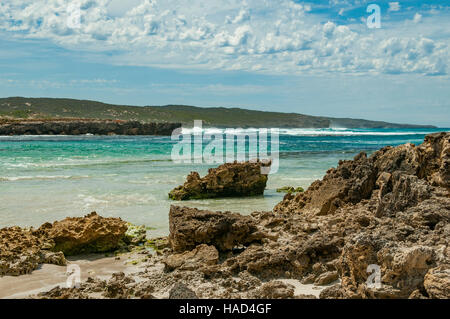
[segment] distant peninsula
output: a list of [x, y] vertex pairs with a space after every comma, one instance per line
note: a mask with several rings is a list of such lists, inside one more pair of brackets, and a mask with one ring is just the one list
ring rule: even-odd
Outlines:
[[194, 120], [202, 120], [205, 127], [238, 127], [247, 128], [252, 127], [256, 128], [265, 127], [292, 128], [327, 128], [334, 127], [357, 128], [435, 128], [430, 125], [416, 125], [392, 123], [359, 119], [323, 117], [292, 113], [270, 112], [249, 110], [240, 108], [229, 108], [219, 107], [207, 108], [182, 105], [148, 106], [114, 105], [95, 101], [57, 98], [36, 98], [10, 97], [8, 98], [0, 98], [0, 123], [21, 121], [25, 120], [30, 121], [36, 120], [47, 121], [75, 121], [85, 120], [98, 121], [102, 120], [111, 121], [125, 121], [129, 123], [175, 123], [187, 126], [192, 126]]

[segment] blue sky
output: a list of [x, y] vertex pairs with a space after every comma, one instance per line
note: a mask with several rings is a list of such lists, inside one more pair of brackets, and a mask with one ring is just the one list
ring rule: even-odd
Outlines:
[[[185, 104], [201, 106], [224, 106], [328, 116], [363, 118], [405, 123], [421, 123], [450, 127], [450, 83], [449, 78], [450, 6], [448, 1], [377, 1], [331, 0], [309, 1], [273, 0], [178, 0], [84, 0], [10, 1], [0, 1], [0, 96], [66, 97], [97, 100], [120, 104], [143, 105]], [[378, 4], [381, 9], [381, 29], [371, 29], [366, 25], [368, 4]]]

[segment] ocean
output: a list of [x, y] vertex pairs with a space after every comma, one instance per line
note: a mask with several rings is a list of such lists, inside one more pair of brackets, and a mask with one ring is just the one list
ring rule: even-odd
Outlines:
[[185, 181], [186, 176], [192, 171], [198, 171], [202, 177], [209, 168], [218, 165], [196, 164], [176, 164], [171, 159], [171, 151], [174, 144], [170, 137], [140, 136], [0, 136], [0, 227], [16, 225], [37, 227], [45, 222], [59, 220], [69, 216], [82, 216], [92, 211], [106, 217], [119, 217], [135, 224], [144, 224], [151, 228], [151, 235], [160, 236], [168, 234], [168, 212], [171, 204], [179, 204], [205, 209], [240, 212], [247, 215], [253, 211], [271, 210], [285, 194], [276, 192], [277, 188], [285, 186], [301, 186], [306, 189], [314, 180], [322, 178], [330, 167], [335, 167], [340, 159], [351, 159], [361, 151], [371, 153], [384, 146], [408, 143], [421, 144], [426, 134], [450, 129], [340, 129], [281, 129], [279, 140], [279, 169], [277, 173], [270, 175], [264, 196], [175, 202], [168, 199], [168, 192]]

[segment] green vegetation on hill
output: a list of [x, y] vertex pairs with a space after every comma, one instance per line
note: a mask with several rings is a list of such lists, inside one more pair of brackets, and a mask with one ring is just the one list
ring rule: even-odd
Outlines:
[[335, 126], [351, 128], [389, 128], [418, 127], [418, 125], [396, 124], [384, 122], [353, 119], [345, 119], [311, 116], [294, 113], [286, 113], [255, 111], [238, 108], [207, 108], [179, 105], [155, 106], [143, 106], [115, 105], [86, 100], [50, 98], [33, 98], [12, 97], [0, 99], [0, 117], [32, 119], [47, 119], [70, 118], [133, 120], [144, 122], [176, 122], [192, 126], [194, 120], [203, 120], [204, 126], [227, 127], [270, 127], [311, 128], [325, 128]]

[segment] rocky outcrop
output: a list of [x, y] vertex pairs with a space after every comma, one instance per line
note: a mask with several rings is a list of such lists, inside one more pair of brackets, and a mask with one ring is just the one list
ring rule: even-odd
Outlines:
[[329, 170], [322, 180], [315, 181], [305, 192], [295, 195], [287, 194], [284, 199], [273, 209], [278, 212], [310, 212], [317, 215], [325, 215], [330, 214], [340, 207], [350, 204], [356, 204], [365, 199], [369, 199], [376, 192], [378, 196], [379, 215], [386, 211], [393, 212], [403, 210], [409, 206], [413, 206], [427, 198], [432, 192], [431, 187], [436, 186], [448, 187], [450, 178], [450, 133], [435, 133], [427, 136], [423, 144], [417, 147], [412, 144], [407, 144], [396, 147], [386, 147], [374, 153], [368, 158], [365, 153], [361, 153], [352, 160], [348, 161], [340, 161], [338, 167]]
[[186, 182], [182, 186], [178, 186], [169, 193], [169, 198], [176, 200], [182, 200], [225, 197], [238, 197], [259, 195], [263, 194], [268, 179], [267, 174], [262, 174], [262, 167], [270, 166], [270, 163], [256, 162], [245, 162], [241, 163], [235, 162], [221, 165], [217, 168], [209, 169], [208, 173], [205, 177], [201, 178], [197, 172], [192, 172], [187, 178]]
[[430, 269], [425, 276], [424, 281], [424, 287], [426, 292], [428, 296], [432, 298], [445, 299], [450, 299], [450, 265], [445, 265]]
[[193, 208], [181, 207], [172, 205], [170, 209], [169, 218], [169, 226], [170, 230], [169, 241], [171, 246], [174, 251], [184, 251], [193, 249], [198, 245], [202, 244], [213, 245], [220, 251], [225, 251], [230, 250], [238, 246], [245, 245], [261, 240], [264, 236], [258, 229], [256, 225], [256, 221], [251, 217], [229, 212], [216, 212], [200, 210]]
[[94, 253], [110, 251], [119, 247], [120, 240], [123, 239], [128, 228], [127, 223], [118, 218], [104, 218], [93, 212], [85, 217], [70, 217], [63, 220], [54, 222], [53, 224], [47, 223], [41, 226], [38, 230], [44, 236], [52, 240], [55, 244], [52, 251], [61, 251], [66, 255], [75, 255], [83, 253]]
[[83, 135], [87, 134], [102, 135], [163, 135], [167, 136], [171, 135], [173, 131], [182, 125], [178, 123], [143, 123], [136, 121], [104, 120], [61, 120], [25, 121], [26, 120], [0, 124], [0, 135]]
[[[431, 269], [439, 269], [449, 263], [450, 199], [448, 184], [449, 168], [448, 161], [450, 152], [449, 143], [450, 133], [439, 133], [427, 136], [423, 144], [419, 146], [407, 144], [396, 147], [385, 147], [368, 157], [363, 153], [355, 157], [353, 161], [341, 161], [336, 169], [329, 170], [323, 180], [314, 182], [307, 191], [293, 196], [288, 194], [275, 208], [277, 213], [300, 215], [299, 220], [309, 220], [308, 225], [314, 222], [318, 225], [312, 235], [322, 233], [342, 239], [337, 247], [340, 252], [339, 256], [332, 262], [341, 280], [339, 288], [328, 289], [323, 295], [328, 297], [345, 298], [412, 298], [441, 296], [442, 282], [448, 282], [448, 273], [444, 271], [436, 271], [436, 277]], [[376, 265], [381, 270], [380, 287], [375, 287], [366, 281], [369, 277], [368, 269], [369, 265]], [[425, 275], [429, 279], [425, 285]]]
[[273, 210], [278, 211], [293, 212], [310, 211], [317, 215], [325, 215], [333, 213], [337, 208], [342, 206], [346, 203], [351, 203], [355, 204], [364, 199], [369, 198], [375, 185], [377, 175], [372, 161], [368, 159], [365, 153], [361, 153], [352, 161], [340, 161], [339, 166], [335, 169], [333, 168], [329, 170], [323, 180], [316, 181], [304, 192], [296, 194], [298, 195], [287, 194], [282, 202], [277, 205]]
[[170, 290], [169, 295], [169, 299], [198, 299], [198, 298], [194, 291], [189, 288], [185, 285], [181, 283], [178, 283], [174, 285], [174, 287]]
[[265, 283], [252, 294], [255, 299], [288, 299], [294, 297], [294, 286], [284, 283], [280, 281], [272, 281]]
[[66, 261], [64, 255], [60, 252], [53, 252], [49, 251], [55, 246], [53, 242], [34, 234], [32, 230], [14, 227], [4, 228], [0, 230], [0, 276], [7, 275], [17, 276], [30, 273], [43, 263], [48, 263], [60, 265], [65, 265]]
[[39, 264], [46, 264], [66, 265], [65, 256], [86, 253], [104, 252], [119, 248], [123, 239], [126, 243], [133, 235], [125, 236], [129, 224], [118, 218], [103, 218], [94, 212], [84, 217], [68, 218], [56, 222], [43, 224], [39, 229], [25, 229], [18, 227], [13, 227], [0, 229], [0, 275], [12, 275], [16, 276], [29, 273], [38, 268]]
[[198, 269], [205, 266], [209, 266], [217, 264], [219, 259], [219, 254], [217, 250], [214, 246], [210, 246], [203, 244], [198, 246], [193, 250], [182, 253], [169, 255], [163, 261], [165, 265], [167, 270], [171, 271], [176, 269], [185, 270], [193, 270]]

